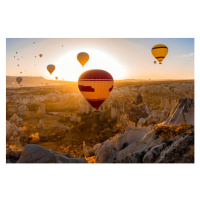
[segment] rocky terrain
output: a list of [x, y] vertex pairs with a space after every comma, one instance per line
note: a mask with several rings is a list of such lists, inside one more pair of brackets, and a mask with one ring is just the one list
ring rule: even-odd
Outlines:
[[168, 81], [166, 82], [136, 82], [132, 83], [117, 82], [115, 87], [111, 95], [101, 107], [101, 112], [97, 115], [93, 113], [93, 110], [80, 94], [76, 84], [65, 86], [23, 87], [17, 88], [7, 88], [7, 95], [6, 99], [7, 109], [6, 133], [7, 151], [6, 157], [8, 163], [106, 163], [194, 163], [194, 83], [191, 81]]

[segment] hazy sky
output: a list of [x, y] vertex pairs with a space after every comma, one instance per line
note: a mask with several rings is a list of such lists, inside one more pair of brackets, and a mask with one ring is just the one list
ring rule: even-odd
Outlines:
[[[30, 39], [7, 39], [7, 75], [14, 76], [19, 76], [21, 71], [23, 76], [42, 76], [48, 79], [55, 79], [55, 75], [62, 79], [72, 81], [77, 81], [80, 74], [89, 69], [103, 69], [111, 73], [114, 79], [185, 79], [194, 79], [194, 39], [168, 39], [162, 38], [154, 39], [61, 39], [36, 39], [32, 38]], [[169, 50], [168, 54], [161, 65], [152, 63], [156, 60], [151, 53], [151, 48], [157, 44], [163, 44], [167, 46]], [[77, 54], [84, 51], [90, 55], [90, 58], [83, 69], [77, 59]], [[46, 68], [48, 64], [54, 64], [57, 68], [51, 76], [49, 74]], [[39, 54], [43, 54], [43, 58], [39, 58]]]

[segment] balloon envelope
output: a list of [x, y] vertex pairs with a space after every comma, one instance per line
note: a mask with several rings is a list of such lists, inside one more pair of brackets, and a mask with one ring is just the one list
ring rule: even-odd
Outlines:
[[80, 63], [82, 66], [82, 67], [87, 63], [89, 59], [89, 55], [85, 52], [82, 52], [77, 55], [77, 59]]
[[38, 55], [41, 57], [44, 55], [40, 54]]
[[50, 75], [52, 74], [55, 69], [55, 66], [51, 64], [47, 66], [47, 70], [49, 71]]
[[55, 77], [56, 81], [58, 78], [59, 77]]
[[158, 60], [159, 64], [161, 64], [163, 60], [166, 56], [168, 53], [168, 47], [162, 44], [157, 44], [159, 45], [155, 45], [151, 50], [152, 55]]
[[22, 81], [22, 77], [17, 77], [16, 80], [19, 85]]
[[78, 86], [80, 91], [84, 97], [90, 104], [91, 106], [97, 110], [101, 105], [107, 98], [112, 90], [114, 85], [114, 83], [112, 75], [105, 71], [103, 70], [96, 69], [92, 70], [89, 70], [81, 74], [78, 81]]

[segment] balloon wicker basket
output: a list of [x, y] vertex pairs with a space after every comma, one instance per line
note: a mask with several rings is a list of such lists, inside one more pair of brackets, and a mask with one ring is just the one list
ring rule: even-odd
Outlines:
[[96, 110], [93, 112], [97, 115], [102, 113], [102, 111]]

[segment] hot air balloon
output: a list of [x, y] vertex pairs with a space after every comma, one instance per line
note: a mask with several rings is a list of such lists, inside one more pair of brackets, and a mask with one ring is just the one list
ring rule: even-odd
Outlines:
[[15, 59], [15, 56], [14, 57]]
[[19, 66], [19, 65], [20, 64], [16, 65]]
[[162, 44], [157, 44], [159, 45], [155, 45], [151, 50], [153, 56], [158, 60], [159, 64], [162, 64], [163, 59], [165, 58], [168, 53], [168, 47]]
[[36, 43], [34, 42], [33, 42], [34, 44]]
[[156, 64], [156, 61], [154, 61], [154, 64]]
[[114, 83], [112, 75], [107, 72], [103, 70], [97, 69], [93, 69], [95, 70], [89, 70], [81, 74], [78, 81], [78, 86], [80, 91], [84, 97], [90, 104], [91, 106], [97, 110], [106, 99], [109, 95], [113, 88]]
[[22, 77], [17, 77], [16, 80], [19, 85], [22, 81]]
[[36, 59], [36, 56], [35, 57]]
[[19, 60], [18, 58], [17, 60]]
[[18, 54], [18, 52], [15, 53]]
[[62, 47], [64, 46], [63, 44]]
[[82, 66], [82, 67], [87, 63], [89, 59], [89, 55], [87, 53], [83, 52], [82, 52], [77, 55], [77, 59], [80, 63]]
[[20, 73], [22, 73], [21, 71]]
[[51, 64], [47, 66], [47, 70], [49, 71], [50, 75], [52, 74], [55, 69], [55, 66]]
[[58, 78], [59, 77], [55, 77], [56, 81]]
[[42, 57], [44, 55], [40, 54], [39, 53], [39, 57]]

